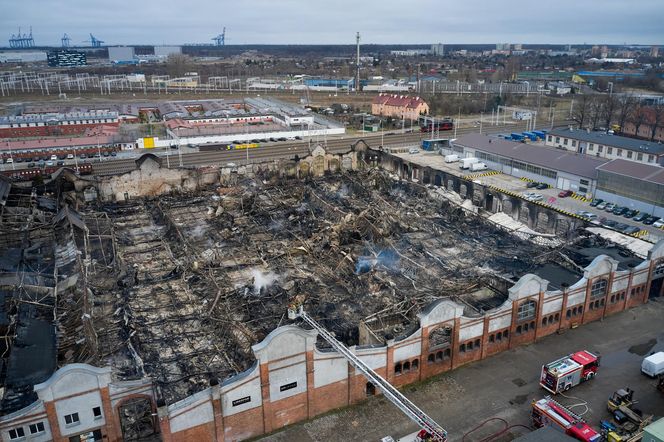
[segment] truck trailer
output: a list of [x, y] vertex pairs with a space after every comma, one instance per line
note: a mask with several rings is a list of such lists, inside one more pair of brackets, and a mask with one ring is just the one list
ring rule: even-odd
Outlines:
[[475, 162], [470, 165], [470, 170], [474, 172], [488, 169], [488, 168], [486, 164], [482, 162]]
[[540, 378], [540, 386], [553, 394], [568, 390], [582, 382], [592, 379], [597, 373], [599, 365], [599, 358], [595, 355], [585, 350], [561, 358], [550, 363], [543, 365]]
[[471, 158], [462, 158], [460, 161], [460, 169], [469, 169], [471, 165], [471, 164], [479, 162], [479, 159], [474, 157], [469, 157]]

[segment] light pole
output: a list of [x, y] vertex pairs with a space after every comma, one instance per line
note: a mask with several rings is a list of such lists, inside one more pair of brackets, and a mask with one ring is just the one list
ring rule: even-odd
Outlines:
[[483, 112], [481, 112], [480, 117], [480, 128], [479, 133], [482, 134], [482, 130], [483, 116]]
[[614, 85], [613, 82], [608, 82], [609, 90], [609, 97], [611, 97], [612, 96], [613, 86]]

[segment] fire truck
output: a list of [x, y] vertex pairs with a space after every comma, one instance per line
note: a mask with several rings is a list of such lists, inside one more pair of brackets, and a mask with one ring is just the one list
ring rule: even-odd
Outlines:
[[548, 396], [532, 403], [532, 414], [533, 424], [538, 428], [549, 425], [580, 441], [589, 442], [600, 442], [603, 438], [598, 432], [584, 422], [581, 417], [575, 414]]
[[596, 375], [599, 365], [599, 357], [585, 350], [561, 358], [545, 365], [542, 368], [540, 379], [540, 385], [552, 394], [567, 390], [580, 383], [591, 379]]

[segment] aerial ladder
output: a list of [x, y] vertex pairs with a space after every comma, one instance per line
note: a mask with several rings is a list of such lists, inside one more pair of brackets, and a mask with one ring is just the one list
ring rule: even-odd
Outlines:
[[420, 427], [424, 430], [437, 442], [447, 442], [447, 432], [438, 424], [402, 394], [393, 386], [379, 375], [356, 356], [344, 345], [305, 312], [301, 303], [295, 302], [288, 307], [288, 315], [289, 319], [294, 320], [300, 318], [320, 334], [333, 348], [344, 356], [356, 370], [360, 371], [371, 383], [383, 392], [384, 396], [396, 406]]

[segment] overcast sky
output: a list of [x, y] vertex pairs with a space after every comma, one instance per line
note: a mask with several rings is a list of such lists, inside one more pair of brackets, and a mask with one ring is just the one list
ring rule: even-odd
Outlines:
[[2, 0], [0, 15], [1, 45], [7, 45], [9, 36], [20, 27], [26, 32], [31, 24], [36, 45], [58, 45], [63, 33], [68, 33], [74, 44], [82, 44], [90, 32], [108, 44], [162, 44], [207, 43], [226, 27], [227, 44], [353, 44], [356, 30], [361, 33], [363, 43], [393, 44], [452, 43], [549, 43], [664, 44], [664, 0], [401, 0], [178, 0]]

